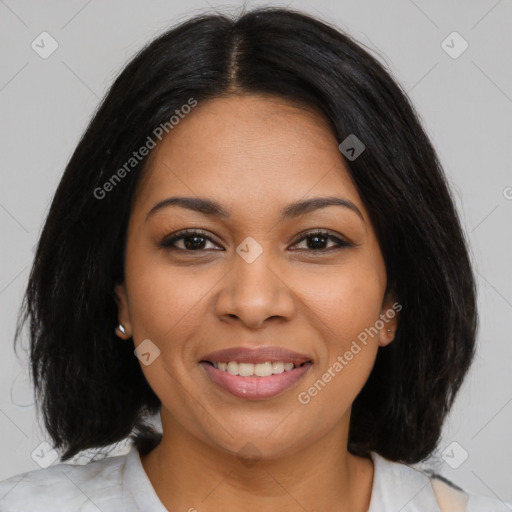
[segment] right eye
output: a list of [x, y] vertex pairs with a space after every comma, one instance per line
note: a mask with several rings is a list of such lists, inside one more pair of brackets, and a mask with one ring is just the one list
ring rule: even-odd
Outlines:
[[[189, 252], [193, 252], [207, 250], [225, 250], [223, 249], [210, 249], [204, 247], [209, 242], [218, 246], [211, 237], [207, 235], [205, 231], [199, 230], [184, 230], [174, 234], [169, 238], [164, 239], [159, 246], [168, 250], [175, 250]], [[181, 244], [181, 247], [177, 246]]]

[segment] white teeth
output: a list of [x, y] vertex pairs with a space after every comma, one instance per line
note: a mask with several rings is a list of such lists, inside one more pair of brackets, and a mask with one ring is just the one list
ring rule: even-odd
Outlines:
[[275, 374], [279, 374], [284, 372], [284, 363], [280, 362], [273, 362], [272, 365], [272, 373]]
[[237, 362], [232, 362], [232, 361], [227, 364], [227, 372], [231, 374], [232, 375], [238, 375], [238, 366], [239, 366]]
[[232, 375], [239, 375], [245, 377], [255, 376], [264, 377], [280, 374], [286, 371], [290, 371], [297, 367], [294, 363], [277, 361], [260, 363], [239, 363], [235, 361], [231, 361], [227, 362], [223, 362], [213, 363], [213, 366], [221, 371], [226, 371]]
[[240, 376], [250, 376], [254, 375], [254, 369], [255, 365], [251, 363], [239, 363], [238, 366], [238, 372]]
[[263, 363], [259, 363], [254, 365], [254, 373], [256, 376], [263, 377], [269, 376], [273, 374], [273, 370], [272, 365], [270, 362], [265, 362]]

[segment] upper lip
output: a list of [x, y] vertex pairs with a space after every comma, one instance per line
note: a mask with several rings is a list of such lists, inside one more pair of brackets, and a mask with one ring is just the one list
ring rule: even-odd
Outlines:
[[292, 351], [280, 347], [270, 346], [265, 347], [252, 348], [242, 347], [234, 347], [222, 350], [212, 352], [204, 356], [201, 360], [213, 363], [235, 361], [245, 363], [257, 363], [272, 362], [276, 361], [281, 362], [289, 362], [298, 365], [307, 362], [312, 362], [309, 356]]

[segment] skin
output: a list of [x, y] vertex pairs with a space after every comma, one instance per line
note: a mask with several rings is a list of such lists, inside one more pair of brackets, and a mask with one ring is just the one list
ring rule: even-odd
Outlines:
[[[366, 345], [306, 406], [298, 402], [298, 395], [313, 385], [351, 345], [358, 335], [391, 309], [394, 299], [386, 296], [386, 268], [371, 221], [349, 175], [333, 132], [320, 114], [276, 98], [254, 95], [234, 95], [198, 104], [153, 150], [150, 168], [139, 185], [129, 221], [125, 259], [125, 282], [116, 287], [119, 310], [118, 319], [127, 329], [123, 339], [133, 338], [136, 347], [147, 338], [159, 348], [161, 354], [141, 369], [162, 403], [163, 441], [140, 461], [163, 505], [170, 510], [227, 511], [367, 511], [373, 479], [373, 463], [346, 451], [351, 405], [370, 374], [378, 349], [392, 341], [398, 316], [390, 320]], [[278, 346], [310, 355], [313, 365], [297, 385], [276, 397], [258, 401], [235, 398], [215, 385], [198, 362], [211, 351], [233, 347]], [[174, 206], [163, 208], [146, 220], [147, 214], [158, 201], [177, 195], [211, 198], [233, 213], [225, 219]], [[294, 201], [323, 196], [334, 196], [350, 200], [361, 212], [363, 219], [346, 206], [328, 206], [282, 222], [278, 219], [281, 209]], [[199, 250], [186, 250], [183, 239], [176, 241], [174, 250], [158, 246], [168, 236], [186, 228], [204, 230], [211, 239]], [[320, 248], [312, 247], [302, 233], [320, 228], [355, 245], [334, 250], [338, 241], [323, 237]], [[250, 235], [264, 252], [249, 264], [235, 250]], [[249, 441], [257, 455], [255, 464], [247, 464], [239, 455]]]

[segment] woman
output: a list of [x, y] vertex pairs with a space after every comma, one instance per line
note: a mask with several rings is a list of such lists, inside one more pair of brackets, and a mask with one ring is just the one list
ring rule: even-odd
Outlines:
[[[7, 479], [0, 486], [0, 510], [170, 510], [227, 511], [296, 510], [377, 511], [507, 510], [506, 503], [470, 495], [408, 466], [427, 458], [437, 446], [443, 423], [471, 363], [475, 347], [475, 285], [463, 233], [438, 159], [408, 100], [383, 67], [350, 38], [318, 20], [287, 9], [256, 9], [232, 20], [220, 15], [200, 15], [158, 37], [135, 57], [115, 81], [75, 151], [58, 188], [39, 243], [20, 322], [30, 321], [32, 375], [48, 433], [63, 462], [87, 449], [105, 447], [132, 436], [135, 441], [129, 453], [79, 466], [61, 464]], [[163, 432], [152, 431], [148, 420], [159, 413]]]

